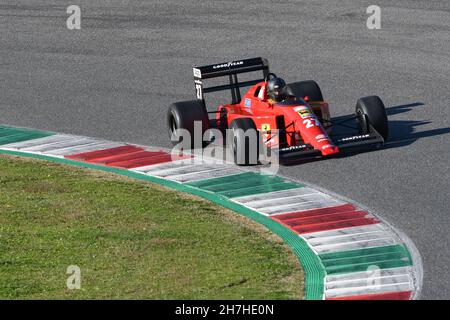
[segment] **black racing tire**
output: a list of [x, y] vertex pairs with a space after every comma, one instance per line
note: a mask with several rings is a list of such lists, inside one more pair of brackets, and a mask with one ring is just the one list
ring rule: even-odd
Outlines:
[[303, 98], [307, 96], [309, 97], [311, 102], [318, 101], [323, 101], [323, 96], [321, 90], [319, 86], [315, 81], [311, 80], [296, 82], [287, 85], [287, 94], [298, 97]]
[[[234, 162], [238, 165], [245, 166], [254, 165], [258, 164], [259, 158], [259, 133], [254, 122], [251, 118], [239, 118], [232, 121], [230, 125], [230, 129], [232, 130], [232, 139], [229, 139], [229, 146], [230, 146], [234, 156]], [[257, 140], [251, 139], [244, 133], [250, 134], [252, 133], [247, 130], [253, 130], [257, 136], [254, 136]], [[236, 129], [241, 129], [239, 131]]]
[[195, 140], [194, 133], [194, 122], [199, 120], [202, 124], [202, 133], [201, 142], [203, 139], [203, 135], [210, 125], [207, 111], [204, 102], [200, 100], [194, 100], [190, 101], [185, 101], [173, 103], [169, 108], [167, 114], [167, 121], [169, 136], [173, 145], [177, 145], [183, 140], [182, 136], [176, 134], [176, 129], [184, 129], [188, 131], [191, 137], [190, 141], [184, 142], [184, 147], [192, 149], [196, 147], [203, 147], [207, 145], [203, 142], [201, 144], [195, 145], [194, 140]]
[[360, 128], [362, 134], [366, 134], [370, 132], [370, 128], [369, 124], [383, 137], [384, 141], [387, 141], [389, 134], [388, 120], [384, 104], [382, 100], [377, 96], [369, 96], [358, 99], [356, 106], [356, 114]]

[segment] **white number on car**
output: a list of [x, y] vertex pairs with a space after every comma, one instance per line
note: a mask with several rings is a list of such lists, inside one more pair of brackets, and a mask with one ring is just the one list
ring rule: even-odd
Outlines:
[[203, 99], [202, 89], [202, 85], [200, 84], [196, 84], [196, 94], [198, 99]]
[[307, 129], [311, 128], [312, 127], [317, 126], [319, 125], [319, 121], [317, 119], [311, 118], [309, 119], [307, 119], [303, 120], [303, 124], [305, 124]]

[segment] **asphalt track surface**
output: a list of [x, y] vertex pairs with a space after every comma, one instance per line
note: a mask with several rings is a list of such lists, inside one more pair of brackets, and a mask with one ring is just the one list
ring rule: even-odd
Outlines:
[[[354, 200], [372, 209], [408, 235], [414, 242], [421, 253], [424, 265], [424, 283], [421, 297], [425, 299], [450, 299], [450, 245], [449, 224], [450, 110], [448, 106], [450, 87], [450, 6], [449, 0], [427, 1], [375, 1], [382, 9], [382, 30], [367, 30], [365, 9], [372, 1], [215, 1], [82, 1], [0, 0], [0, 123], [151, 145], [169, 146], [164, 114], [170, 102], [193, 99], [192, 66], [258, 56], [269, 58], [272, 71], [290, 81], [314, 79], [319, 83], [326, 99], [330, 101], [332, 115], [352, 114], [357, 97], [375, 94], [384, 99], [390, 120], [391, 141], [384, 149], [343, 158], [305, 163], [281, 168], [280, 173], [321, 187]], [[66, 28], [66, 7], [72, 4], [82, 5], [82, 30], [71, 31]]]

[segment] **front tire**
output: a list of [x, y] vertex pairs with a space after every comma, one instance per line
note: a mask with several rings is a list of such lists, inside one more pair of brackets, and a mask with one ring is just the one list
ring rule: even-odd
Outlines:
[[361, 133], [366, 134], [370, 132], [370, 125], [383, 137], [384, 141], [387, 141], [389, 134], [388, 120], [384, 104], [382, 100], [377, 96], [369, 96], [358, 99], [356, 106], [356, 114], [360, 127]]
[[249, 118], [239, 118], [232, 121], [230, 125], [230, 129], [232, 130], [232, 139], [229, 139], [229, 144], [232, 149], [234, 157], [234, 162], [238, 165], [246, 166], [250, 165], [254, 165], [258, 164], [259, 158], [259, 133], [253, 120]]
[[[203, 101], [199, 100], [193, 100], [191, 101], [186, 101], [173, 103], [169, 108], [167, 114], [167, 124], [169, 131], [169, 136], [173, 145], [176, 145], [182, 142], [186, 148], [192, 149], [196, 147], [201, 147], [205, 146], [203, 139], [203, 135], [206, 130], [209, 129], [209, 118]], [[201, 122], [202, 128], [201, 133], [201, 137], [194, 137], [194, 122], [196, 121]], [[180, 135], [177, 129], [185, 129], [190, 135], [190, 139], [187, 141], [183, 141], [183, 135]], [[198, 140], [197, 145], [195, 142], [196, 138]]]

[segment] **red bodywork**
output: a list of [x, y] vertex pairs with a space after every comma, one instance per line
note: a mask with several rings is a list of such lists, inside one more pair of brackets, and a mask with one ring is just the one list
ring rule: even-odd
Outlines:
[[[225, 110], [227, 115], [227, 120], [226, 127], [229, 127], [232, 121], [238, 118], [251, 118], [254, 122], [257, 128], [263, 134], [263, 140], [269, 146], [273, 148], [290, 147], [309, 144], [321, 152], [323, 156], [334, 154], [340, 152], [329, 137], [327, 130], [328, 124], [325, 120], [329, 120], [329, 110], [328, 103], [322, 101], [306, 102], [307, 97], [298, 97], [299, 99], [295, 99], [284, 101], [280, 103], [271, 103], [268, 99], [266, 92], [266, 82], [260, 82], [249, 89], [242, 98], [240, 103], [236, 104], [230, 104], [219, 106], [217, 120], [220, 121], [221, 115]], [[286, 138], [281, 139], [276, 130], [286, 128]]]

